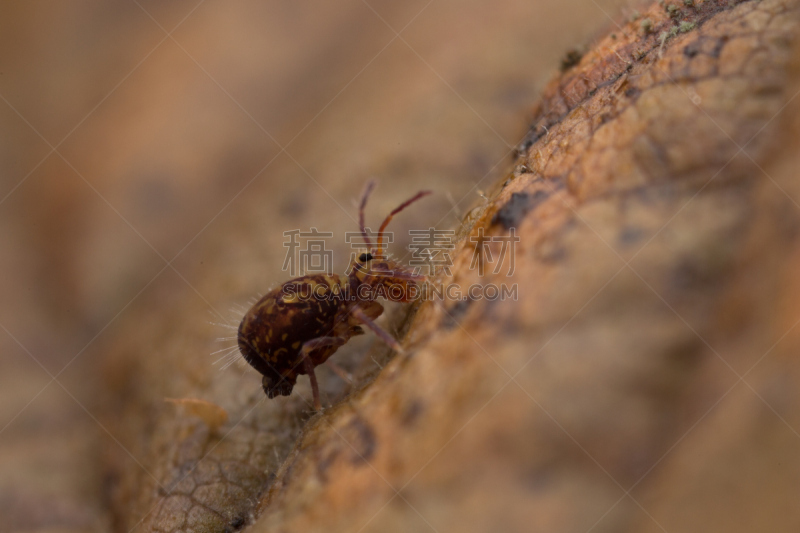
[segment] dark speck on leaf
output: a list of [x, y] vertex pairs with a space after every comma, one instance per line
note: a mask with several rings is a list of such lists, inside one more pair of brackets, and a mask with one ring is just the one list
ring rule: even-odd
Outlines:
[[631, 86], [626, 89], [624, 93], [626, 97], [630, 98], [634, 98], [640, 94], [640, 89], [636, 87], [632, 86]]
[[374, 454], [377, 444], [374, 432], [371, 427], [359, 418], [355, 418], [350, 425], [351, 432], [352, 437], [350, 443], [353, 448], [352, 463], [358, 465], [366, 462], [370, 460]]
[[683, 54], [687, 57], [691, 59], [700, 53], [700, 45], [699, 41], [687, 45], [683, 50]]
[[242, 529], [246, 523], [245, 517], [241, 516], [236, 516], [231, 522], [228, 528], [225, 529], [228, 531], [237, 531]]
[[404, 425], [409, 426], [413, 424], [416, 421], [423, 410], [423, 404], [418, 400], [414, 399], [404, 408], [401, 416], [401, 420]]
[[520, 146], [517, 150], [518, 154], [518, 155], [526, 153], [534, 143], [536, 141], [533, 139], [526, 139]]
[[729, 38], [728, 36], [724, 36], [719, 38], [715, 44], [715, 45], [709, 54], [714, 58], [719, 58], [722, 50]]
[[562, 60], [561, 64], [561, 68], [562, 72], [566, 71], [575, 66], [579, 63], [583, 56], [581, 52], [575, 49], [570, 49], [566, 54]]

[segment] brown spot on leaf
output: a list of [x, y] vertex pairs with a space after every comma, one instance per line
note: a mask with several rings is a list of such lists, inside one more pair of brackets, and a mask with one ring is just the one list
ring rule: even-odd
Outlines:
[[549, 195], [544, 190], [538, 190], [531, 194], [525, 193], [512, 193], [511, 197], [494, 215], [491, 222], [491, 225], [500, 224], [506, 229], [510, 229], [517, 226], [527, 213], [546, 200]]
[[373, 456], [377, 447], [377, 443], [374, 431], [366, 421], [356, 416], [352, 420], [343, 434], [351, 448], [351, 462], [355, 465], [362, 465], [369, 461]]
[[412, 426], [422, 413], [424, 409], [424, 404], [419, 400], [413, 399], [403, 408], [402, 417], [402, 423], [407, 426]]
[[565, 55], [561, 62], [561, 68], [562, 72], [566, 71], [579, 64], [583, 55], [579, 50], [575, 49], [570, 49]]

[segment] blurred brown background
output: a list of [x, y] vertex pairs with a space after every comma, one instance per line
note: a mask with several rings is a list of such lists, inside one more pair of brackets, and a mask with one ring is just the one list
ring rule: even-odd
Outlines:
[[[190, 306], [201, 321], [212, 320], [282, 278], [283, 230], [313, 226], [341, 234], [354, 229], [354, 200], [370, 176], [380, 182], [368, 214], [377, 219], [399, 199], [427, 186], [437, 194], [393, 227], [400, 237], [409, 226], [452, 228], [511, 163], [511, 151], [526, 131], [527, 112], [567, 49], [587, 44], [598, 29], [610, 24], [604, 13], [626, 16], [623, 0], [371, 1], [304, 2], [284, 1], [84, 1], [3, 2], [0, 12], [0, 359], [0, 514], [7, 520], [0, 530], [103, 530], [110, 524], [96, 450], [117, 438], [98, 426], [94, 410], [106, 400], [97, 394], [103, 356], [93, 348], [120, 331], [137, 331], [133, 312], [143, 300], [158, 301], [165, 316]], [[343, 269], [347, 248], [342, 242], [336, 250], [336, 269]], [[197, 364], [210, 364], [211, 344]]]

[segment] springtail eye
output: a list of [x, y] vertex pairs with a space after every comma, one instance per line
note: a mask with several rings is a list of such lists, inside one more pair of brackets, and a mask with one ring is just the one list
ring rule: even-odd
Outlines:
[[363, 263], [369, 261], [373, 259], [373, 257], [371, 253], [362, 253], [359, 257], [359, 262]]

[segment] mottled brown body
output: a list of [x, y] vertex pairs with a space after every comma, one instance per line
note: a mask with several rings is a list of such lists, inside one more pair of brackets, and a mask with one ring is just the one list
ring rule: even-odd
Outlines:
[[[315, 407], [320, 408], [319, 395], [313, 368], [323, 363], [354, 335], [364, 334], [361, 325], [367, 326], [388, 344], [399, 351], [401, 347], [392, 337], [372, 321], [383, 313], [383, 308], [375, 299], [378, 295], [403, 302], [416, 295], [416, 283], [424, 279], [384, 256], [383, 231], [395, 214], [429, 192], [423, 191], [400, 205], [387, 216], [379, 230], [377, 248], [362, 254], [352, 263], [349, 277], [321, 274], [304, 276], [287, 281], [261, 298], [244, 316], [238, 330], [238, 346], [246, 361], [263, 375], [262, 384], [268, 398], [290, 395], [299, 374], [308, 374], [311, 380]], [[368, 248], [372, 248], [364, 225], [364, 208], [373, 184], [369, 184], [362, 198], [359, 212], [361, 230]], [[396, 292], [380, 291], [390, 287], [400, 289]]]
[[[350, 314], [350, 307], [356, 303], [351, 300], [348, 281], [336, 275], [310, 275], [287, 281], [264, 296], [247, 312], [240, 325], [238, 336], [239, 347], [246, 360], [264, 376], [263, 384], [265, 391], [270, 398], [291, 393], [299, 374], [306, 374], [301, 351], [304, 343], [311, 339], [332, 337], [340, 340], [333, 344], [319, 347], [308, 352], [314, 366], [324, 363], [337, 349], [354, 335], [363, 334], [363, 330]], [[383, 307], [373, 301], [371, 307], [370, 319], [381, 315]]]

